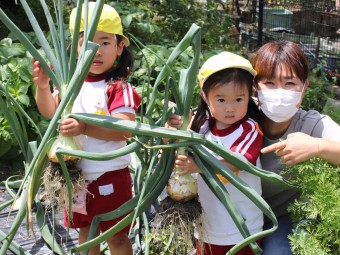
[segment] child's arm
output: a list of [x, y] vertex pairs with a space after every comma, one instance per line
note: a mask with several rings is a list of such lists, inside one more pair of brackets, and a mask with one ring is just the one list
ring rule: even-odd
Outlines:
[[[88, 124], [85, 124], [84, 122], [71, 118], [67, 118], [61, 123], [60, 127], [60, 131], [63, 136], [75, 136], [83, 134], [97, 139], [111, 141], [122, 141], [126, 140], [132, 136], [130, 132], [121, 131], [102, 127]], [[129, 113], [117, 113], [112, 115], [112, 117], [120, 118], [121, 119], [135, 121], [135, 114]]]
[[231, 171], [235, 172], [239, 171], [239, 168], [234, 165], [223, 159], [221, 160], [220, 161], [228, 167]]
[[34, 59], [32, 59], [33, 67], [33, 81], [36, 86], [36, 93], [35, 97], [36, 103], [38, 107], [39, 112], [45, 117], [50, 118], [53, 116], [58, 106], [58, 98], [53, 96], [50, 89], [49, 81], [50, 79], [41, 67], [39, 62]]

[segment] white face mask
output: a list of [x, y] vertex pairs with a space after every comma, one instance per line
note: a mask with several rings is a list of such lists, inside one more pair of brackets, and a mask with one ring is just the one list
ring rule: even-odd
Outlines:
[[258, 90], [258, 97], [260, 104], [261, 109], [266, 116], [273, 121], [278, 123], [286, 121], [293, 117], [298, 110], [297, 106], [301, 100], [302, 92], [299, 92], [282, 89], [269, 89], [265, 90]]

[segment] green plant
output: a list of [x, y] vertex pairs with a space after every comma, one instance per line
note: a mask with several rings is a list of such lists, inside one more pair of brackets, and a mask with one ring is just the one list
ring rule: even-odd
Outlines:
[[318, 158], [314, 158], [307, 161], [288, 168], [284, 172], [290, 175], [291, 182], [302, 184], [302, 193], [300, 198], [296, 201], [289, 208], [296, 226], [293, 232], [289, 237], [294, 254], [300, 255], [321, 254], [325, 254], [340, 255], [340, 222], [336, 219], [340, 219], [340, 213], [339, 209], [340, 205], [340, 168], [332, 165]]
[[202, 28], [202, 45], [205, 50], [219, 48], [221, 49], [232, 46], [236, 46], [235, 42], [230, 38], [229, 33], [234, 22], [227, 14], [225, 10], [221, 7], [224, 5], [215, 1], [207, 1], [206, 3], [192, 0], [169, 1], [129, 0], [124, 2], [114, 1], [109, 1], [122, 15], [122, 19], [127, 31], [147, 44], [157, 44], [161, 45], [179, 41], [186, 33], [193, 22]]
[[[20, 1], [0, 1], [0, 6], [8, 16], [10, 19], [15, 20], [17, 25], [21, 31], [27, 32], [31, 32], [32, 28]], [[31, 8], [35, 16], [43, 31], [49, 31], [48, 23], [46, 20], [44, 11], [41, 7], [40, 1], [32, 0], [28, 0], [27, 2]], [[68, 20], [69, 12], [73, 6], [73, 5], [71, 0], [62, 0], [63, 4], [62, 7], [65, 13], [64, 20], [67, 24]], [[8, 36], [9, 37], [10, 30], [5, 26], [0, 26], [0, 40]], [[47, 7], [52, 11], [54, 7], [53, 0], [46, 0]]]
[[340, 124], [340, 103], [337, 101], [331, 98], [328, 98], [326, 103], [323, 109], [322, 113], [329, 115], [333, 120], [339, 124]]
[[[27, 130], [27, 137], [29, 141], [36, 140], [41, 140], [41, 134], [47, 129], [48, 121], [41, 117], [36, 108], [34, 97], [35, 91], [35, 86], [33, 85], [31, 71], [31, 58], [27, 53], [23, 45], [19, 43], [14, 43], [9, 37], [0, 41], [0, 82], [3, 86], [3, 90], [0, 90], [0, 96], [5, 99], [7, 93], [9, 93], [14, 101], [21, 107], [39, 128], [38, 130], [31, 128], [31, 124], [25, 120], [22, 121], [23, 128]], [[13, 133], [10, 125], [4, 116], [5, 112], [3, 111], [9, 111], [5, 108], [0, 108], [0, 145], [0, 160], [4, 163], [11, 164], [16, 170], [22, 168], [22, 165], [18, 166], [15, 162], [10, 163], [14, 158], [22, 156], [18, 142]]]
[[325, 80], [321, 77], [316, 76], [315, 73], [315, 69], [312, 74], [308, 77], [309, 81], [309, 85], [305, 93], [301, 106], [304, 110], [308, 111], [309, 110], [316, 110], [320, 112], [322, 112], [324, 106], [327, 100], [327, 97], [325, 93]]
[[164, 229], [161, 231], [152, 235], [151, 234], [146, 237], [150, 239], [150, 244], [149, 254], [152, 255], [168, 255], [187, 254], [191, 251], [186, 248], [191, 245], [192, 245], [193, 240], [189, 240], [190, 244], [187, 244], [188, 240], [186, 240], [181, 236], [175, 238], [174, 235], [174, 231], [170, 228], [168, 229]]

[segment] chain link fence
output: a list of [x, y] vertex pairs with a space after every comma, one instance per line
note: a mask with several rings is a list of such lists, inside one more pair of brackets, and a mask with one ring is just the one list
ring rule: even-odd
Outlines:
[[[305, 53], [309, 61], [311, 69], [318, 68], [325, 72], [327, 76], [335, 78], [340, 81], [340, 0], [281, 0], [263, 1], [263, 8], [258, 4], [261, 0], [257, 2], [257, 7], [252, 9], [257, 11], [253, 15], [254, 19], [249, 22], [241, 20], [240, 25], [241, 41], [242, 45], [252, 51], [261, 45], [269, 41], [274, 41], [283, 39], [293, 41], [299, 44]], [[259, 22], [259, 18], [262, 14], [262, 23]], [[259, 27], [263, 28], [259, 34]]]

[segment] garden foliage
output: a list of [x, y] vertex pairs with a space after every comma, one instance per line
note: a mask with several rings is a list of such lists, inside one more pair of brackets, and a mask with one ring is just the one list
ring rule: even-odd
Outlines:
[[324, 255], [328, 254], [335, 255], [340, 255], [340, 198], [340, 168], [332, 165], [318, 158], [314, 158], [307, 161], [288, 168], [284, 171], [291, 175], [290, 181], [297, 183], [302, 184], [302, 193], [300, 199], [290, 206], [289, 210], [291, 213], [296, 226], [293, 232], [289, 237], [294, 254], [301, 255]]
[[[33, 84], [31, 66], [31, 57], [21, 43], [13, 42], [11, 38], [6, 38], [0, 41], [0, 84], [3, 86], [0, 92], [0, 96], [4, 96], [6, 91], [12, 95], [13, 99], [17, 102], [39, 127], [42, 133], [45, 131], [48, 124], [48, 121], [41, 117], [36, 108], [35, 99], [34, 101], [35, 88]], [[12, 160], [15, 158], [21, 157], [22, 152], [8, 122], [5, 118], [4, 111], [8, 111], [8, 109], [0, 109], [0, 159], [2, 164], [10, 164], [14, 167], [22, 167], [22, 160]], [[39, 133], [26, 121], [24, 121], [22, 125], [27, 131], [28, 141], [40, 140]]]

